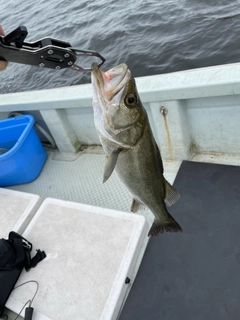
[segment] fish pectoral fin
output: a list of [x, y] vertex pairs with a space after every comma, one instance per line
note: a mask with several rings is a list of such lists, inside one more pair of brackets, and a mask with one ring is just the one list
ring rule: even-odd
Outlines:
[[164, 179], [165, 187], [165, 196], [164, 200], [167, 206], [169, 207], [176, 203], [177, 201], [180, 197], [180, 195], [176, 188], [171, 185], [166, 179]]
[[134, 199], [133, 198], [130, 210], [131, 212], [135, 213], [139, 210], [143, 210], [146, 209], [145, 205], [138, 201]]
[[103, 183], [106, 182], [111, 175], [116, 165], [119, 153], [123, 150], [122, 148], [118, 148], [118, 149], [112, 151], [112, 153], [108, 156], [106, 156], [105, 161], [104, 174], [103, 179]]

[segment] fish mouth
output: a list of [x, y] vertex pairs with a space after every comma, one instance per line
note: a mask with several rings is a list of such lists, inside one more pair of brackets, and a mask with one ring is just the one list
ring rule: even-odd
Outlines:
[[92, 81], [95, 86], [96, 86], [98, 91], [102, 93], [104, 97], [107, 101], [111, 101], [117, 93], [118, 93], [124, 88], [126, 84], [129, 80], [131, 76], [131, 73], [126, 64], [121, 64], [111, 69], [106, 72], [103, 72], [96, 63], [92, 63]]

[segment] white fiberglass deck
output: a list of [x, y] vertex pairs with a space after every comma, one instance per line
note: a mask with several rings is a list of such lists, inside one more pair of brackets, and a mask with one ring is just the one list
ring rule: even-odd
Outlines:
[[41, 203], [41, 198], [37, 195], [24, 193], [12, 190], [8, 190], [0, 187], [0, 207], [1, 217], [0, 232], [1, 238], [8, 238], [9, 231], [14, 231], [22, 234], [36, 212]]
[[[51, 152], [48, 153], [48, 159], [38, 179], [30, 183], [16, 186], [12, 186], [7, 189], [18, 190], [13, 192], [21, 191], [38, 194], [43, 198], [51, 197], [86, 204], [129, 212], [131, 201], [131, 197], [125, 187], [119, 181], [115, 173], [110, 178], [104, 185], [102, 182], [102, 178], [104, 162], [104, 156], [99, 148], [91, 148], [83, 153], [79, 154], [76, 160], [70, 161], [59, 160], [59, 154]], [[240, 165], [240, 157], [236, 155], [210, 154], [197, 154], [191, 160], [196, 161], [218, 163], [233, 165]], [[181, 163], [181, 161], [164, 161], [165, 175], [169, 182], [173, 183]], [[145, 242], [135, 258], [135, 269], [132, 275], [132, 281], [138, 269], [147, 244], [147, 231], [145, 226]], [[21, 298], [19, 301], [12, 304], [13, 300], [11, 300], [8, 306], [16, 312], [21, 309], [22, 303]], [[139, 212], [151, 223], [153, 217], [150, 211], [146, 210]], [[32, 239], [41, 231], [36, 223], [37, 229], [32, 228], [34, 232], [25, 235], [26, 237], [30, 236], [33, 243], [36, 243]], [[63, 205], [64, 220], [69, 215], [68, 211], [73, 209], [64, 209]], [[37, 278], [39, 279], [38, 271], [41, 275], [42, 268], [40, 264], [36, 269]], [[28, 273], [29, 279], [36, 278], [35, 275]], [[49, 248], [39, 244], [40, 249]], [[36, 296], [36, 303], [42, 299], [40, 295], [39, 300]], [[20, 279], [22, 283], [27, 275]], [[40, 319], [45, 319], [40, 314]], [[9, 316], [9, 319], [14, 319], [14, 317]], [[138, 214], [128, 214], [134, 216]], [[45, 286], [43, 290], [48, 290]], [[73, 205], [79, 206], [77, 203]], [[43, 208], [39, 209], [43, 212]], [[39, 310], [38, 306], [35, 310]], [[62, 203], [60, 199], [59, 203]], [[107, 301], [105, 296], [105, 302]]]
[[[24, 233], [23, 236], [32, 241], [34, 245], [33, 252], [40, 247], [46, 251], [47, 257], [35, 268], [27, 272], [23, 271], [18, 283], [22, 283], [34, 279], [39, 282], [39, 291], [34, 302], [35, 310], [35, 319], [47, 320], [76, 319], [93, 320], [97, 319], [107, 320], [116, 319], [130, 285], [125, 282], [127, 277], [133, 281], [137, 261], [143, 245], [146, 241], [146, 234], [149, 227], [144, 218], [138, 215], [133, 215], [122, 212], [48, 198], [43, 203]], [[24, 304], [34, 293], [35, 285], [29, 284], [27, 288], [22, 287], [13, 291], [6, 306], [17, 313]]]
[[[64, 160], [58, 160], [62, 158], [58, 152], [48, 151], [48, 158], [38, 178], [33, 182], [25, 184], [11, 186], [4, 189], [10, 189], [38, 195], [43, 199], [49, 197], [107, 208], [129, 212], [131, 204], [131, 197], [127, 189], [119, 180], [115, 172], [111, 176], [106, 183], [102, 184], [104, 165], [104, 155], [101, 147], [90, 147], [83, 152], [79, 153], [75, 160], [70, 161]], [[212, 153], [203, 153], [199, 154], [194, 154], [190, 160], [194, 161], [216, 163], [230, 165], [240, 165], [240, 155], [234, 154]], [[174, 181], [182, 161], [163, 160], [164, 168], [164, 177], [172, 184]]]
[[[72, 201], [76, 203], [83, 203], [99, 207], [124, 211], [134, 218], [138, 214], [130, 214], [131, 197], [125, 186], [121, 184], [115, 172], [104, 185], [102, 182], [104, 163], [104, 156], [100, 147], [91, 148], [80, 154], [74, 161], [58, 160], [64, 157], [57, 152], [48, 151], [48, 158], [39, 177], [31, 183], [13, 186], [1, 190], [16, 192], [20, 191], [32, 194], [37, 194], [43, 199], [50, 197], [63, 200]], [[135, 258], [135, 269], [132, 274], [131, 285], [127, 287], [129, 291], [135, 277], [147, 244], [148, 239], [147, 234], [149, 227], [153, 219], [152, 214], [148, 209], [140, 212], [149, 222], [150, 224], [145, 226], [143, 238], [145, 242], [141, 244], [139, 240], [140, 249]], [[166, 170], [165, 177], [172, 183], [176, 175], [181, 162], [179, 161], [166, 161], [164, 164]], [[14, 303], [11, 299], [7, 306], [16, 312], [21, 309], [22, 305], [21, 300]], [[69, 214], [69, 208], [64, 210], [63, 218], [67, 218]], [[34, 245], [35, 243], [34, 239], [35, 232], [29, 235]], [[31, 279], [36, 278], [33, 274], [27, 273]], [[38, 246], [42, 249], [47, 248], [42, 244]], [[25, 277], [20, 277], [20, 283], [24, 281]], [[14, 319], [14, 316], [9, 315], [9, 319]], [[41, 264], [38, 269], [41, 274]], [[105, 242], [105, 248], [109, 247]], [[78, 239], [82, 240], [80, 234]], [[94, 307], [99, 308], [99, 304]], [[44, 318], [40, 314], [40, 319]], [[115, 315], [112, 319], [116, 319]], [[122, 298], [122, 301], [126, 298]]]
[[[5, 188], [38, 195], [43, 199], [50, 197], [53, 198], [85, 204], [127, 212], [130, 212], [132, 198], [125, 186], [120, 182], [115, 172], [114, 172], [106, 183], [102, 183], [104, 164], [104, 156], [101, 147], [90, 147], [83, 152], [80, 152], [74, 161], [59, 160], [59, 152], [48, 151], [48, 158], [39, 177], [34, 181], [30, 183], [12, 186]], [[240, 155], [202, 153], [193, 155], [192, 161], [207, 162], [231, 165], [240, 165]], [[171, 183], [173, 183], [182, 161], [169, 161], [163, 160], [165, 178]], [[138, 212], [145, 216], [150, 223], [153, 221], [153, 214], [148, 210]]]
[[[30, 183], [8, 187], [10, 189], [36, 194], [38, 194], [42, 199], [49, 197], [97, 206], [129, 212], [131, 204], [131, 197], [127, 189], [119, 180], [114, 171], [112, 175], [106, 183], [102, 184], [104, 164], [104, 156], [102, 153], [98, 154], [93, 150], [89, 153], [80, 153], [78, 159], [71, 161], [55, 160], [59, 157], [52, 152], [48, 152], [48, 158], [39, 177], [34, 181]], [[180, 161], [164, 161], [165, 171], [165, 176], [171, 184], [174, 180], [181, 163]], [[96, 150], [101, 152], [101, 149], [97, 147]]]

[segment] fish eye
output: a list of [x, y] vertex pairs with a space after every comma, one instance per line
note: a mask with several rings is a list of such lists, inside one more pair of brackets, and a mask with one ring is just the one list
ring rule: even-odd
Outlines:
[[130, 107], [131, 107], [135, 106], [137, 101], [137, 97], [133, 94], [130, 94], [126, 96], [125, 100], [125, 104]]

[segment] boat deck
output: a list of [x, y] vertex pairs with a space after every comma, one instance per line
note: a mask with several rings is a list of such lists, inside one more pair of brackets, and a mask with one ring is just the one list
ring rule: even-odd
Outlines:
[[[119, 181], [115, 173], [113, 173], [109, 180], [103, 185], [102, 180], [104, 161], [104, 156], [101, 147], [90, 147], [79, 153], [74, 159], [68, 159], [68, 154], [62, 155], [55, 151], [48, 151], [48, 158], [39, 177], [34, 181], [30, 183], [8, 187], [7, 189], [33, 194], [37, 194], [43, 200], [46, 198], [53, 198], [105, 208], [117, 210], [130, 213], [131, 197], [125, 187]], [[197, 154], [193, 156], [192, 161], [216, 163], [222, 164], [239, 165], [240, 161], [240, 157], [235, 155], [211, 154]], [[166, 179], [171, 183], [173, 183], [181, 164], [181, 161], [163, 161], [164, 165]], [[138, 213], [144, 216], [150, 225], [153, 220], [153, 214], [148, 210], [143, 210]], [[139, 256], [135, 272], [136, 274], [142, 259], [146, 247], [145, 243]], [[9, 320], [14, 319], [15, 313], [9, 312]]]
[[173, 185], [180, 191], [181, 197], [177, 204], [170, 208], [171, 214], [177, 219], [183, 230], [183, 234], [165, 234], [159, 237], [152, 237], [149, 243], [134, 283], [123, 309], [119, 320], [131, 320], [136, 319], [167, 320], [238, 319], [240, 310], [239, 301], [240, 296], [239, 261], [240, 242], [239, 231], [240, 218], [239, 214], [240, 200], [239, 190], [240, 186], [240, 167], [199, 162], [183, 161]]
[[[107, 182], [103, 184], [104, 155], [101, 147], [93, 147], [81, 152], [72, 160], [62, 156], [56, 151], [49, 151], [47, 160], [39, 177], [34, 182], [7, 187], [13, 190], [36, 194], [43, 199], [50, 197], [68, 201], [72, 201], [82, 203], [129, 212], [131, 201], [131, 196], [123, 184], [119, 181], [117, 176], [114, 172]], [[165, 172], [165, 176], [172, 184], [182, 161], [164, 161]]]
[[[6, 187], [9, 189], [38, 195], [43, 199], [50, 197], [58, 199], [92, 205], [126, 212], [130, 212], [131, 201], [131, 197], [127, 189], [119, 180], [115, 172], [111, 176], [104, 184], [102, 183], [104, 164], [104, 156], [102, 148], [98, 146], [86, 148], [84, 151], [78, 153], [74, 159], [73, 159], [66, 154], [65, 156], [56, 151], [48, 151], [48, 158], [39, 176], [36, 180], [29, 183]], [[240, 165], [240, 155], [215, 153], [203, 153], [193, 155], [191, 161], [231, 165]], [[163, 160], [164, 168], [164, 176], [172, 185], [182, 162], [180, 161]], [[146, 214], [149, 210], [145, 210], [140, 213]], [[150, 217], [147, 213], [146, 218]]]

